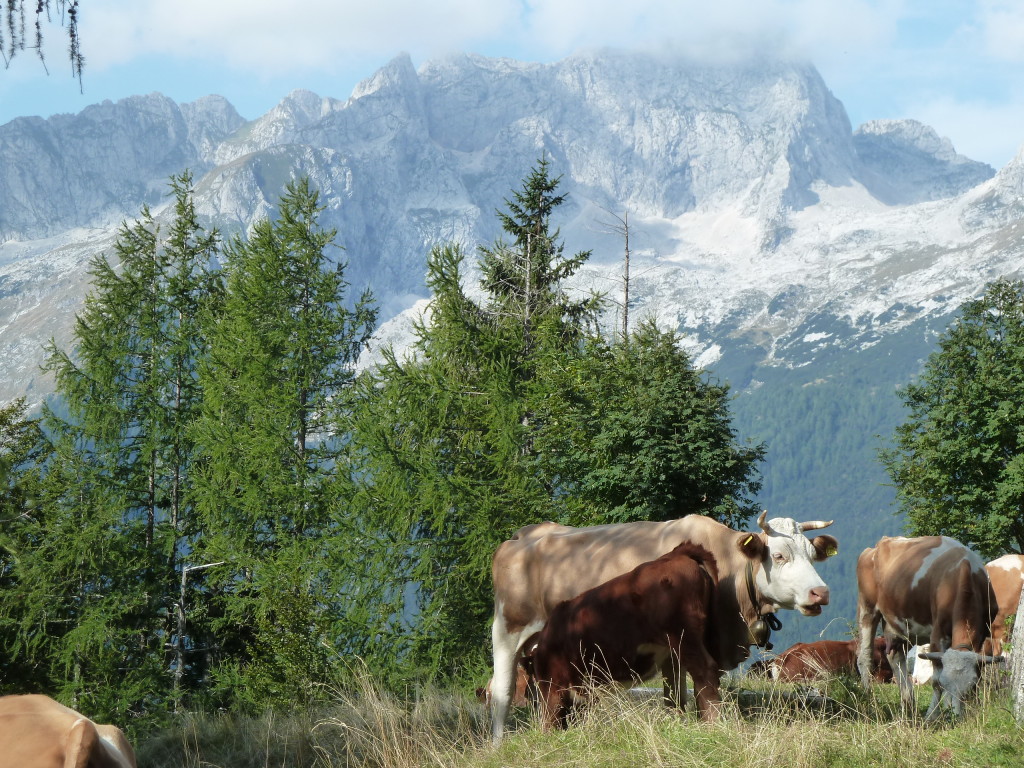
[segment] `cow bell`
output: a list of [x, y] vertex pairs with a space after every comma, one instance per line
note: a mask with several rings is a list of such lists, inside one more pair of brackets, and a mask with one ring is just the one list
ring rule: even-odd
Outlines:
[[770, 635], [770, 630], [767, 623], [763, 619], [759, 619], [748, 626], [749, 632], [750, 642], [758, 647], [765, 648], [771, 651], [772, 645], [768, 642]]
[[770, 636], [772, 630], [778, 631], [783, 626], [774, 613], [769, 613], [763, 618], [759, 618], [748, 626], [750, 642], [758, 647], [764, 648], [767, 650], [772, 650], [773, 644], [769, 642]]

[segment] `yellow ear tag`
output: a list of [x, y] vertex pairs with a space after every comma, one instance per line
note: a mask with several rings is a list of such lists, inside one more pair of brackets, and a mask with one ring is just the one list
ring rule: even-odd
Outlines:
[[750, 543], [753, 537], [752, 535], [749, 535], [747, 539], [742, 543], [742, 546], [745, 546]]
[[826, 554], [827, 557], [835, 556], [838, 552], [838, 551], [836, 547], [831, 547], [827, 549]]

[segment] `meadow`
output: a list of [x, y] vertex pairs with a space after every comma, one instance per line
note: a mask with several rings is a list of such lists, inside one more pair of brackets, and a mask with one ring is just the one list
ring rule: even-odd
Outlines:
[[895, 685], [874, 686], [867, 694], [851, 677], [835, 677], [807, 686], [739, 678], [725, 681], [723, 716], [715, 723], [702, 723], [690, 712], [681, 715], [662, 706], [655, 691], [646, 696], [617, 691], [604, 692], [568, 731], [543, 732], [532, 710], [518, 710], [510, 733], [499, 747], [491, 746], [485, 707], [466, 693], [435, 690], [404, 698], [385, 693], [369, 679], [333, 695], [332, 702], [319, 709], [270, 714], [257, 718], [241, 718], [228, 714], [186, 718], [177, 726], [138, 744], [139, 765], [154, 768], [460, 768], [593, 768], [668, 767], [821, 768], [828, 765], [844, 768], [1016, 768], [1024, 764], [1024, 731], [1014, 720], [1004, 672], [980, 687], [964, 718], [925, 724], [921, 718], [932, 693], [930, 686], [919, 687], [917, 715], [902, 714]]

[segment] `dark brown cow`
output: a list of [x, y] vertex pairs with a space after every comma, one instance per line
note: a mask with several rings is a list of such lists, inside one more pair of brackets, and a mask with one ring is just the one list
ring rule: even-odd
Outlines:
[[556, 606], [542, 631], [535, 636], [536, 644], [532, 651], [532, 666], [542, 704], [544, 727], [565, 726], [567, 713], [580, 693], [593, 683], [629, 683], [651, 678], [668, 662], [689, 673], [693, 679], [696, 703], [703, 719], [715, 719], [719, 703], [720, 663], [715, 656], [719, 646], [714, 619], [718, 575], [714, 557], [701, 546], [684, 542], [668, 553]]
[[880, 622], [884, 621], [889, 660], [905, 707], [912, 708], [914, 702], [913, 685], [907, 673], [906, 649], [912, 645], [929, 643], [933, 652], [920, 655], [936, 665], [932, 675], [933, 697], [925, 719], [930, 720], [937, 716], [941, 700], [948, 702], [957, 716], [961, 713], [965, 698], [978, 682], [981, 664], [997, 660], [981, 654], [997, 609], [996, 600], [981, 558], [962, 544], [948, 537], [931, 536], [915, 538], [882, 538], [875, 547], [864, 549], [858, 560], [858, 622], [860, 630], [859, 658], [862, 681], [866, 689], [870, 682], [870, 660], [874, 638]]
[[1008, 616], [1016, 613], [1024, 581], [1024, 555], [1014, 554], [1007, 554], [986, 564], [985, 568], [990, 580], [996, 599], [998, 610], [992, 624], [991, 635], [991, 654], [1001, 654], [1006, 632], [1006, 620]]
[[[772, 665], [774, 678], [781, 682], [789, 682], [813, 680], [833, 674], [844, 673], [857, 674], [857, 664], [859, 640], [838, 641], [822, 640], [809, 643], [799, 643], [795, 644], [779, 655]], [[880, 637], [875, 640], [872, 658], [872, 678], [879, 682], [891, 682], [893, 675], [892, 669], [885, 656], [885, 639]]]
[[[766, 641], [765, 615], [783, 609], [796, 609], [806, 615], [818, 615], [829, 600], [829, 590], [813, 566], [839, 550], [835, 538], [823, 534], [810, 541], [803, 533], [830, 525], [830, 521], [798, 522], [789, 518], [766, 519], [766, 512], [757, 519], [761, 533], [738, 532], [707, 517], [695, 515], [664, 522], [638, 522], [575, 528], [548, 522], [524, 527], [499, 547], [494, 556], [492, 572], [495, 594], [495, 610], [492, 634], [494, 665], [492, 708], [492, 734], [495, 742], [501, 741], [515, 681], [517, 661], [528, 639], [542, 629], [555, 605], [663, 555], [685, 540], [702, 545], [715, 557], [720, 579], [716, 610], [720, 643], [719, 656], [724, 670], [732, 670], [748, 657], [750, 645]], [[676, 684], [674, 668], [662, 669], [669, 692], [681, 705], [685, 704], [685, 687]]]
[[134, 751], [122, 732], [114, 726], [96, 724], [86, 717], [46, 696], [33, 694], [0, 696], [0, 766], [16, 768], [137, 768]]

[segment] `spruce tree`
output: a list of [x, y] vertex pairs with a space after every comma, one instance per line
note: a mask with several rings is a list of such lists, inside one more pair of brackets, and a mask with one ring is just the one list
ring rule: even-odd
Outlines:
[[205, 400], [193, 433], [206, 454], [197, 483], [204, 535], [196, 550], [206, 562], [225, 563], [203, 573], [216, 696], [221, 704], [260, 708], [268, 704], [292, 702], [315, 694], [334, 661], [342, 618], [336, 612], [345, 566], [337, 552], [346, 547], [348, 463], [343, 456], [355, 361], [375, 327], [376, 309], [367, 291], [349, 308], [343, 264], [332, 264], [335, 231], [320, 228], [318, 195], [305, 179], [288, 185], [277, 219], [256, 222], [248, 239], [236, 238], [227, 245], [223, 299], [205, 315], [210, 349], [200, 372]]
[[554, 361], [543, 373], [548, 395], [539, 401], [538, 459], [541, 473], [550, 479], [563, 521], [581, 525], [642, 520], [667, 520], [694, 513], [707, 515], [729, 525], [740, 525], [758, 511], [752, 499], [761, 485], [755, 468], [766, 452], [763, 444], [743, 444], [733, 429], [729, 412], [729, 387], [695, 368], [680, 344], [679, 334], [662, 330], [647, 319], [620, 343], [592, 337], [581, 355]]
[[363, 449], [370, 531], [389, 547], [387, 566], [396, 578], [363, 599], [380, 603], [376, 613], [392, 626], [371, 628], [393, 643], [386, 655], [404, 662], [404, 671], [427, 675], [452, 675], [460, 666], [484, 666], [491, 601], [490, 561], [496, 547], [522, 525], [550, 517], [551, 491], [536, 471], [535, 432], [536, 397], [543, 395], [536, 376], [544, 356], [572, 354], [595, 321], [600, 302], [594, 295], [573, 299], [562, 285], [588, 258], [586, 251], [567, 258], [550, 216], [563, 200], [546, 160], [541, 160], [498, 217], [508, 238], [479, 251], [485, 301], [477, 303], [464, 291], [464, 252], [456, 245], [437, 246], [429, 255], [427, 283], [433, 297], [428, 320], [418, 325], [410, 360], [388, 353], [375, 378], [367, 384], [357, 439]]

